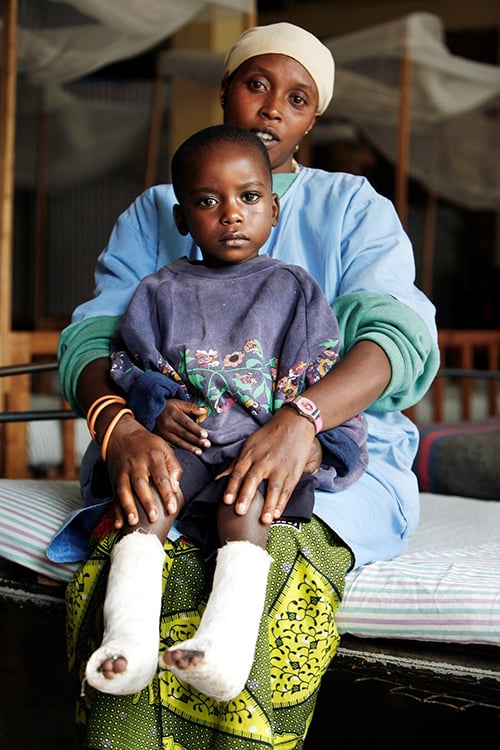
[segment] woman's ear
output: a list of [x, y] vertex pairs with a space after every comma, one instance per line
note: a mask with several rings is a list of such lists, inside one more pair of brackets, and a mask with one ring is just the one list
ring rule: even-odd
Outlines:
[[189, 232], [189, 231], [183, 210], [180, 205], [176, 204], [173, 207], [173, 215], [176, 226], [179, 232], [182, 236], [186, 236]]
[[314, 127], [315, 125], [321, 117], [321, 113], [317, 112], [316, 112], [313, 117], [309, 126], [305, 132], [305, 135], [309, 134]]
[[225, 105], [225, 100], [228, 83], [227, 77], [226, 79], [223, 79], [221, 83], [219, 97], [222, 110], [224, 111]]

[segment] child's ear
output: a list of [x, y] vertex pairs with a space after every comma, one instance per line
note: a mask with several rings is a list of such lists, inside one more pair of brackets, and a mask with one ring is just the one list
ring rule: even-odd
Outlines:
[[280, 204], [279, 197], [277, 193], [272, 193], [272, 226], [275, 227], [278, 223], [280, 211]]
[[181, 235], [186, 236], [189, 232], [184, 213], [180, 205], [176, 204], [173, 207], [173, 215], [176, 226], [178, 230]]

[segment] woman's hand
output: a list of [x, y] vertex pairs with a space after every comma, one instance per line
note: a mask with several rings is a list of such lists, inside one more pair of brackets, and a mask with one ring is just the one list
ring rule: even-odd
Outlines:
[[321, 447], [315, 437], [314, 425], [289, 408], [282, 408], [273, 415], [272, 419], [247, 438], [237, 459], [220, 476], [230, 475], [224, 498], [224, 504], [233, 505], [237, 514], [242, 515], [246, 513], [261, 482], [267, 480], [268, 486], [261, 518], [262, 523], [269, 524], [281, 516], [295, 487], [304, 472], [313, 473], [318, 470], [321, 460]]
[[[106, 463], [115, 498], [116, 528], [121, 528], [127, 523], [134, 527], [145, 515], [150, 523], [156, 523], [161, 514], [177, 514], [179, 505], [182, 500], [179, 486], [182, 470], [171, 446], [161, 436], [148, 431], [130, 415], [124, 415], [117, 423], [111, 434], [106, 451]], [[117, 395], [109, 376], [109, 358], [101, 357], [88, 364], [82, 372], [78, 381], [77, 396], [84, 412], [88, 412], [95, 400], [105, 395]], [[113, 417], [117, 413], [118, 407], [109, 407], [98, 416], [96, 428], [101, 440]], [[164, 508], [158, 507], [157, 493]], [[151, 486], [156, 487], [157, 494]]]
[[304, 473], [311, 474], [317, 473], [321, 465], [323, 457], [323, 449], [321, 444], [319, 440], [315, 438], [312, 444], [310, 454], [307, 462], [304, 468]]
[[165, 408], [157, 420], [153, 431], [175, 446], [190, 451], [197, 455], [201, 455], [202, 449], [210, 447], [207, 431], [197, 423], [197, 419], [206, 416], [206, 408], [181, 399], [167, 399]]
[[150, 482], [156, 487], [166, 513], [176, 515], [179, 501], [178, 493], [182, 469], [171, 446], [159, 436], [151, 433], [130, 416], [125, 414], [118, 422], [113, 430], [108, 445], [106, 459], [110, 480], [115, 492], [115, 528], [122, 528], [125, 524], [136, 526], [140, 519], [139, 501], [150, 523], [155, 523], [161, 515]]

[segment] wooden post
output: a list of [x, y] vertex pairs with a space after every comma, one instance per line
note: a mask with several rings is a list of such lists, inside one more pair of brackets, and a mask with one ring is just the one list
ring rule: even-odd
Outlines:
[[411, 82], [411, 61], [408, 56], [407, 47], [407, 40], [405, 40], [405, 48], [403, 58], [401, 62], [400, 90], [399, 107], [398, 136], [396, 163], [395, 206], [403, 226], [407, 229], [408, 207], [408, 173], [409, 151], [410, 116]]
[[[0, 363], [8, 365], [11, 361], [8, 336], [12, 326], [12, 257], [14, 182], [16, 97], [17, 73], [17, 0], [2, 0], [2, 40], [0, 82]], [[0, 378], [0, 409], [4, 411], [6, 390], [5, 384]], [[5, 432], [3, 428], [0, 432], [0, 444], [4, 444]], [[4, 470], [2, 454], [0, 452], [0, 475]]]
[[36, 183], [35, 220], [35, 231], [33, 269], [33, 281], [34, 285], [33, 296], [33, 324], [35, 329], [46, 327], [47, 277], [48, 256], [47, 249], [47, 217], [48, 201], [47, 197], [48, 141], [48, 116], [45, 106], [44, 95], [40, 99], [40, 110], [38, 114], [37, 149]]
[[425, 226], [422, 259], [422, 279], [421, 286], [422, 290], [428, 297], [432, 297], [433, 289], [433, 278], [435, 247], [435, 239], [437, 219], [437, 196], [433, 191], [429, 191], [427, 199], [427, 207], [425, 221]]
[[155, 78], [151, 110], [149, 134], [144, 179], [144, 190], [155, 184], [157, 180], [156, 170], [158, 162], [161, 134], [161, 126], [164, 112], [163, 108], [166, 86], [166, 78], [162, 71], [158, 70]]
[[[209, 86], [184, 79], [174, 78], [171, 85], [171, 103], [168, 164], [172, 154], [182, 141], [197, 130], [222, 121], [222, 112], [219, 99], [219, 85]], [[202, 50], [213, 53], [225, 53], [245, 29], [255, 24], [255, 13], [230, 13], [218, 18], [216, 14], [212, 17], [205, 12], [178, 32], [172, 37], [172, 48]], [[171, 179], [169, 173], [166, 179]]]
[[[12, 248], [13, 226], [14, 181], [17, 62], [17, 0], [3, 0], [2, 5], [3, 20], [2, 39], [0, 94], [0, 263], [0, 363], [10, 364], [10, 353], [8, 349], [8, 337], [12, 324]], [[0, 403], [3, 403], [3, 388], [0, 392], [2, 397]]]
[[[170, 142], [167, 160], [179, 144], [194, 131], [209, 124], [215, 124], [221, 121], [221, 111], [218, 97], [219, 86], [207, 87], [191, 81], [174, 79], [171, 84]], [[248, 12], [223, 19], [207, 20], [205, 16], [193, 21], [174, 35], [172, 47], [179, 49], [205, 49], [211, 52], [225, 52], [242, 31], [256, 24], [256, 12]], [[156, 171], [158, 163], [167, 78], [160, 65], [155, 78], [152, 101], [148, 144], [144, 180], [145, 189], [156, 183], [169, 178], [168, 172], [157, 175]]]

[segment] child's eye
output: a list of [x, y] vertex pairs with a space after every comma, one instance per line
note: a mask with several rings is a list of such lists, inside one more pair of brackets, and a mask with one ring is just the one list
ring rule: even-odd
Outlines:
[[207, 197], [200, 199], [199, 204], [199, 205], [207, 207], [211, 207], [216, 205], [217, 203], [216, 199], [212, 197]]
[[260, 196], [261, 197], [259, 193], [252, 191], [250, 191], [243, 194], [243, 200], [247, 203], [253, 203], [259, 200]]

